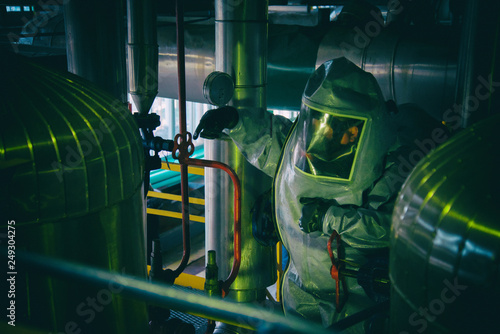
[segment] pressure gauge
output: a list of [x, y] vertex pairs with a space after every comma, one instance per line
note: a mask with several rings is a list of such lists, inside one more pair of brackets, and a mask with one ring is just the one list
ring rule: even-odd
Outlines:
[[215, 71], [208, 75], [204, 82], [203, 89], [203, 93], [205, 98], [209, 103], [219, 107], [226, 105], [232, 98], [234, 93], [234, 83], [232, 78], [229, 74], [222, 72]]

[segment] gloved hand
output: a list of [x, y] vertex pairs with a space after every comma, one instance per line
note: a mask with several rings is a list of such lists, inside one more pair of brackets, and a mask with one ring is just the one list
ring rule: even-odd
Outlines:
[[334, 200], [327, 200], [320, 198], [301, 198], [299, 203], [303, 204], [301, 217], [299, 221], [299, 226], [301, 230], [305, 233], [309, 233], [320, 230], [322, 229], [322, 225], [323, 219], [329, 207], [338, 203]]
[[202, 138], [211, 139], [216, 139], [221, 137], [223, 129], [230, 129], [234, 127], [238, 122], [239, 118], [237, 110], [233, 107], [229, 106], [225, 106], [217, 109], [208, 110], [202, 117], [193, 135], [193, 139], [197, 139], [200, 134]]

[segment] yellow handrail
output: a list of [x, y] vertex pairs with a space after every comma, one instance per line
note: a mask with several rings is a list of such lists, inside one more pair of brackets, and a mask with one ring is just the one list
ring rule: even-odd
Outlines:
[[[148, 194], [149, 197], [153, 197], [163, 199], [178, 201], [181, 201], [181, 197], [182, 196], [168, 193], [163, 193], [151, 191], [149, 191]], [[189, 197], [189, 203], [201, 205], [205, 205], [205, 200], [200, 198]]]

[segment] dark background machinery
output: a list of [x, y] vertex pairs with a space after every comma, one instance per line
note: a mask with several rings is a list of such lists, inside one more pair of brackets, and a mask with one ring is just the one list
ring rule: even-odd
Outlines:
[[[452, 133], [458, 133], [499, 111], [498, 44], [500, 40], [500, 6], [498, 2], [473, 0], [367, 1], [371, 7], [356, 1], [218, 1], [188, 1], [184, 2], [185, 87], [186, 101], [206, 102], [202, 83], [214, 70], [230, 74], [235, 84], [234, 98], [230, 103], [236, 106], [257, 105], [264, 109], [299, 110], [302, 91], [309, 76], [323, 61], [343, 55], [376, 77], [385, 97], [399, 104], [415, 103], [446, 125]], [[4, 47], [39, 64], [81, 76], [110, 95], [109, 110], [124, 108], [128, 104], [127, 92], [131, 93], [140, 115], [147, 115], [155, 97], [179, 98], [177, 12], [173, 1], [29, 1], [0, 1], [0, 41]], [[232, 191], [227, 180], [217, 171], [210, 171], [205, 177], [207, 222], [206, 248], [216, 250], [221, 279], [230, 271], [233, 257], [223, 241], [232, 235]], [[231, 288], [236, 300], [242, 303], [263, 300], [267, 286], [274, 282], [274, 267], [271, 250], [256, 244], [251, 237], [251, 224], [244, 229], [243, 257], [251, 259]], [[38, 115], [48, 107], [47, 100], [63, 102], [78, 93], [62, 86], [49, 92], [41, 78], [35, 76], [12, 94], [4, 95], [2, 111], [12, 117], [22, 109]], [[264, 191], [269, 180], [252, 169], [228, 142], [205, 146], [205, 155], [211, 159], [225, 162], [236, 170], [246, 196], [242, 203], [244, 223], [250, 220], [248, 214], [257, 196]], [[115, 242], [91, 240], [105, 252], [114, 252], [132, 245], [143, 251], [143, 245], [120, 236]], [[39, 243], [78, 246], [66, 236], [75, 232], [38, 234], [33, 230]], [[53, 203], [69, 201], [69, 197], [42, 183], [37, 189], [39, 196], [47, 198], [54, 196]], [[9, 127], [2, 131], [2, 161], [7, 159], [15, 144], [8, 145]], [[436, 136], [423, 144], [419, 157], [426, 155], [443, 138]], [[2, 163], [3, 184], [9, 175], [18, 179], [10, 164]], [[27, 78], [37, 72], [29, 67], [12, 68]], [[417, 302], [400, 292], [397, 296], [409, 307]], [[448, 332], [451, 325], [440, 321], [435, 331]], [[101, 255], [89, 255], [89, 265], [103, 266], [96, 261]], [[493, 267], [498, 268], [497, 254], [492, 252], [489, 258]], [[415, 283], [414, 290], [425, 289], [431, 283]], [[4, 213], [8, 195], [4, 189], [2, 204]], [[22, 115], [31, 122], [36, 118], [26, 111]], [[82, 179], [76, 178], [66, 187], [75, 187]], [[55, 143], [66, 135], [53, 133]], [[449, 164], [442, 173], [461, 166]], [[46, 250], [28, 249], [48, 255], [54, 255]], [[17, 108], [13, 102], [33, 105]], [[486, 153], [483, 164], [493, 163]], [[36, 123], [51, 130], [53, 124]], [[121, 187], [119, 179], [109, 190]], [[120, 264], [114, 263], [111, 269], [120, 271]], [[84, 202], [74, 197], [76, 207]], [[59, 252], [70, 255], [65, 246]], [[464, 149], [463, 145], [447, 155]], [[142, 203], [132, 206], [140, 211]], [[124, 312], [114, 322], [122, 321]], [[41, 213], [34, 221], [43, 220]], [[54, 93], [58, 98], [46, 98]], [[403, 248], [397, 239], [395, 246]], [[80, 300], [74, 295], [73, 303]]]

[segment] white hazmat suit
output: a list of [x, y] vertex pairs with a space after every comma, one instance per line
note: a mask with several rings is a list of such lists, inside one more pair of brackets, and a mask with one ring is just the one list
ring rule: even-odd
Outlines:
[[[290, 261], [282, 285], [282, 297], [285, 314], [292, 314], [321, 323], [326, 327], [344, 318], [375, 304], [366, 294], [355, 278], [347, 278], [348, 299], [340, 311], [336, 311], [335, 294], [335, 282], [330, 273], [332, 264], [326, 245], [333, 230], [341, 235], [346, 267], [355, 270], [366, 263], [371, 255], [388, 248], [392, 210], [395, 197], [404, 179], [398, 166], [395, 151], [401, 146], [396, 141], [396, 132], [385, 102], [375, 78], [343, 57], [323, 63], [310, 77], [303, 94], [301, 112], [294, 123], [283, 117], [266, 113], [265, 117], [254, 118], [251, 110], [239, 109], [236, 119], [226, 132], [249, 162], [274, 178], [273, 195], [275, 219], [280, 237], [290, 256]], [[305, 206], [316, 202], [320, 203], [324, 213], [316, 216], [317, 224], [309, 224], [304, 217]], [[352, 333], [364, 333], [363, 325], [359, 324], [348, 329]], [[341, 297], [345, 298], [345, 291], [341, 291]]]

